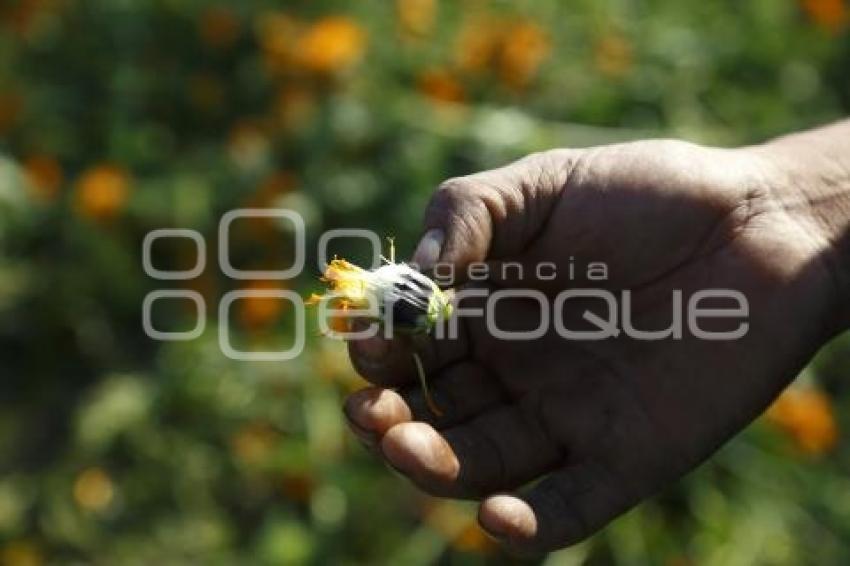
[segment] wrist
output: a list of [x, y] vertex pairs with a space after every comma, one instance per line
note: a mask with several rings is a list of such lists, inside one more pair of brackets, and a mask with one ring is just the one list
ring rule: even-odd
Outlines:
[[821, 129], [787, 136], [756, 146], [743, 149], [759, 161], [774, 203], [801, 228], [801, 233], [811, 240], [813, 253], [829, 273], [836, 289], [837, 325], [841, 330], [850, 326], [850, 266], [850, 152], [841, 149], [850, 146], [850, 123], [846, 122]]

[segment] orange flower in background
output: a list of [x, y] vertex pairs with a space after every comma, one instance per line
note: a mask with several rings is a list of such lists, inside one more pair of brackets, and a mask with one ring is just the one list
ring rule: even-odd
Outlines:
[[23, 109], [23, 100], [16, 92], [0, 92], [0, 134], [7, 132], [15, 125]]
[[202, 14], [199, 21], [199, 34], [203, 43], [212, 48], [222, 49], [230, 47], [236, 42], [241, 32], [241, 25], [239, 20], [230, 8], [223, 6], [213, 6], [205, 10]]
[[293, 501], [304, 503], [309, 502], [316, 488], [317, 481], [308, 473], [289, 472], [284, 474], [281, 483], [281, 491], [286, 498]]
[[295, 48], [295, 59], [297, 63], [308, 70], [318, 73], [327, 74], [343, 71], [349, 68], [360, 59], [365, 48], [366, 38], [365, 32], [356, 21], [344, 16], [330, 16], [317, 22], [309, 28], [299, 38]]
[[821, 455], [833, 448], [838, 439], [838, 428], [830, 401], [824, 393], [812, 388], [798, 388], [787, 388], [771, 406], [766, 413], [767, 420], [778, 427], [791, 437], [800, 450], [811, 455]]
[[260, 182], [254, 194], [246, 201], [245, 206], [248, 208], [270, 208], [275, 206], [275, 200], [282, 195], [291, 191], [297, 186], [297, 179], [291, 172], [285, 171], [276, 171], [268, 176]]
[[0, 564], [7, 566], [40, 566], [45, 563], [43, 554], [35, 543], [25, 540], [18, 540], [6, 543], [0, 551]]
[[431, 100], [438, 103], [460, 103], [464, 101], [465, 95], [463, 87], [453, 75], [449, 71], [442, 69], [431, 69], [422, 73], [418, 79], [417, 84], [418, 91]]
[[623, 37], [617, 34], [610, 34], [601, 38], [596, 44], [594, 50], [594, 59], [596, 67], [602, 74], [613, 77], [622, 77], [633, 67], [633, 56], [631, 44]]
[[817, 25], [828, 32], [833, 33], [837, 33], [843, 30], [847, 25], [850, 20], [847, 7], [844, 0], [801, 0], [801, 5], [804, 11], [811, 20]]
[[267, 423], [258, 421], [246, 424], [230, 437], [231, 450], [234, 456], [246, 464], [253, 465], [263, 463], [272, 454], [280, 439], [280, 433]]
[[[287, 302], [279, 298], [260, 296], [247, 296], [236, 302], [238, 319], [244, 328], [257, 331], [266, 330], [278, 321]], [[280, 281], [255, 280], [248, 282], [246, 290], [276, 290], [282, 288]]]
[[539, 25], [533, 22], [527, 21], [513, 25], [507, 29], [501, 53], [499, 74], [502, 80], [509, 86], [515, 88], [524, 88], [535, 75], [540, 65], [550, 52], [550, 43], [546, 34]]
[[307, 123], [315, 111], [315, 98], [313, 92], [302, 84], [287, 84], [279, 90], [275, 104], [275, 116], [280, 127], [286, 130], [296, 130]]
[[41, 202], [51, 202], [55, 200], [58, 195], [63, 178], [63, 174], [61, 166], [56, 159], [51, 156], [45, 155], [34, 155], [27, 158], [23, 163], [23, 168], [24, 174], [28, 181], [31, 194], [33, 198]]
[[28, 37], [44, 28], [45, 22], [50, 20], [50, 16], [58, 12], [68, 4], [62, 0], [16, 0], [16, 1], [0, 3], [0, 23], [11, 32], [23, 37]]
[[410, 36], [422, 37], [429, 35], [433, 29], [436, 17], [437, 4], [436, 0], [396, 0], [396, 11], [399, 23], [403, 32]]
[[479, 17], [467, 20], [459, 33], [455, 47], [455, 64], [460, 71], [467, 73], [493, 72], [506, 86], [515, 89], [524, 88], [533, 79], [542, 63], [550, 53], [551, 47], [548, 35], [539, 24], [528, 20], [513, 21], [505, 18]]
[[77, 209], [82, 216], [97, 220], [109, 220], [115, 218], [123, 208], [129, 196], [130, 180], [125, 170], [117, 166], [108, 164], [101, 164], [86, 170], [79, 179], [76, 186], [76, 201]]
[[494, 552], [498, 549], [497, 543], [485, 533], [477, 523], [473, 520], [468, 523], [452, 540], [452, 546], [456, 549], [463, 552], [471, 552], [481, 554], [490, 554]]
[[93, 467], [85, 470], [79, 474], [74, 483], [73, 490], [74, 499], [78, 506], [88, 511], [99, 512], [107, 508], [114, 498], [114, 489], [112, 480], [109, 476], [102, 468], [97, 467]]
[[293, 45], [293, 39], [299, 31], [299, 24], [292, 18], [286, 14], [279, 12], [265, 12], [256, 19], [255, 28], [255, 34], [262, 49], [266, 66], [271, 73], [279, 73], [284, 70], [291, 64]]
[[456, 40], [454, 48], [454, 61], [457, 68], [466, 73], [476, 73], [488, 70], [493, 64], [499, 49], [502, 25], [500, 21], [487, 18], [472, 18], [465, 21]]
[[424, 504], [423, 513], [423, 521], [449, 541], [452, 547], [459, 551], [483, 554], [490, 554], [498, 549], [498, 545], [479, 527], [474, 513], [467, 507], [460, 503], [451, 501], [428, 501]]

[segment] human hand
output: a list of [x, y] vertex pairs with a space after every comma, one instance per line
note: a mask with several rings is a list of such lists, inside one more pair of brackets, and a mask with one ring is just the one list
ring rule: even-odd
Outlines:
[[[483, 528], [519, 552], [546, 551], [575, 543], [697, 465], [757, 416], [844, 321], [837, 320], [838, 289], [830, 261], [833, 237], [799, 187], [790, 183], [782, 162], [760, 148], [716, 149], [676, 141], [658, 140], [534, 154], [504, 168], [446, 181], [434, 196], [425, 216], [426, 233], [414, 261], [452, 265], [458, 274], [475, 262], [488, 262], [490, 279], [460, 288], [533, 288], [550, 297], [567, 288], [601, 287], [612, 292], [631, 291], [632, 327], [652, 331], [670, 327], [676, 289], [687, 299], [703, 289], [739, 290], [748, 302], [747, 333], [737, 340], [704, 340], [689, 332], [686, 309], [682, 339], [641, 340], [624, 332], [603, 340], [566, 340], [552, 327], [536, 340], [508, 341], [494, 337], [484, 317], [463, 317], [457, 340], [430, 338], [416, 344], [442, 416], [431, 414], [416, 383], [409, 338], [350, 342], [352, 364], [376, 386], [354, 393], [344, 408], [354, 431], [421, 489], [438, 496], [483, 499], [478, 515]], [[493, 319], [500, 329], [535, 329], [541, 321], [541, 305], [527, 299], [505, 298], [496, 303]], [[566, 327], [593, 331], [585, 312], [608, 318], [602, 301], [577, 299], [562, 304]], [[605, 281], [590, 281], [585, 267], [591, 262], [605, 263], [609, 275]], [[703, 327], [717, 332], [741, 325], [741, 319], [704, 322]], [[557, 278], [537, 280], [534, 265], [555, 263]], [[522, 264], [524, 278], [501, 273], [505, 261]], [[462, 308], [484, 305], [484, 297], [461, 299]]]

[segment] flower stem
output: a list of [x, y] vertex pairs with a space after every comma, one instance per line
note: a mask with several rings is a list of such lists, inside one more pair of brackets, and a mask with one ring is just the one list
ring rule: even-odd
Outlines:
[[417, 352], [413, 352], [412, 355], [414, 361], [421, 386], [426, 403], [430, 411], [438, 417], [443, 416], [443, 412], [439, 408], [434, 401], [428, 385], [423, 365], [420, 357]]

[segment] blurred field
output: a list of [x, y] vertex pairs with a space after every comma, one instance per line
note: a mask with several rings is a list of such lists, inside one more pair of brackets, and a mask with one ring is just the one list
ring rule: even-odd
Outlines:
[[[315, 266], [315, 238], [328, 227], [366, 227], [395, 237], [403, 253], [411, 251], [428, 194], [442, 179], [504, 163], [536, 149], [670, 135], [718, 145], [748, 143], [846, 115], [850, 105], [850, 8], [844, 0], [672, 3], [655, 0], [502, 2], [425, 0], [211, 4], [194, 0], [2, 0], [0, 9], [0, 562], [17, 566], [71, 563], [118, 564], [472, 564], [508, 560], [475, 526], [473, 507], [425, 498], [372, 459], [344, 429], [339, 408], [346, 393], [360, 386], [340, 344], [309, 335], [306, 355], [283, 364], [228, 361], [218, 350], [216, 314], [221, 295], [234, 288], [278, 289], [282, 282], [229, 280], [216, 262], [217, 225], [222, 213], [241, 206], [297, 209], [308, 223], [308, 266]], [[586, 544], [549, 556], [547, 564], [837, 564], [850, 562], [850, 445], [841, 438], [850, 423], [850, 340], [832, 345], [763, 418], [686, 480], [628, 514]], [[200, 339], [186, 342], [153, 342], [141, 331], [141, 303], [149, 290], [187, 288], [203, 295], [210, 318]], [[202, 275], [187, 281], [154, 281], [141, 270], [142, 239], [149, 230], [166, 227], [194, 228], [206, 236], [208, 261]], [[291, 341], [291, 311], [274, 299], [251, 299], [233, 304], [234, 340], [246, 349]], [[233, 224], [233, 264], [244, 269], [273, 269], [291, 261], [292, 237], [273, 222]], [[167, 240], [154, 250], [160, 269], [189, 269], [195, 262], [195, 249], [184, 240]], [[178, 329], [194, 326], [192, 304], [173, 300], [155, 313], [158, 327]], [[316, 267], [285, 286], [306, 293], [315, 286]], [[364, 251], [340, 241], [337, 252], [357, 260]]]

